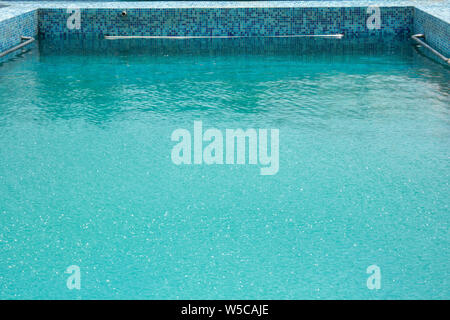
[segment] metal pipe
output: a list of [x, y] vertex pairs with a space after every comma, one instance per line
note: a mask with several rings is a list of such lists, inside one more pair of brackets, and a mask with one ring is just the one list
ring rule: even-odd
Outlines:
[[[254, 38], [259, 36], [111, 36], [105, 35], [105, 39], [109, 40], [130, 39], [215, 39], [236, 38]], [[275, 36], [262, 36], [268, 38], [284, 38], [309, 37], [332, 38], [342, 39], [345, 36], [342, 34], [334, 34], [332, 35], [297, 35]]]
[[450, 58], [448, 58], [446, 57], [436, 50], [420, 39], [418, 38], [425, 38], [425, 35], [421, 34], [415, 34], [417, 35], [413, 35], [412, 38], [414, 40], [421, 45], [428, 49], [437, 56], [441, 59], [450, 64]]
[[26, 37], [22, 36], [21, 39], [22, 40], [26, 40], [26, 41], [16, 46], [5, 51], [1, 53], [0, 54], [0, 58], [21, 48], [35, 41], [36, 40], [32, 37]]

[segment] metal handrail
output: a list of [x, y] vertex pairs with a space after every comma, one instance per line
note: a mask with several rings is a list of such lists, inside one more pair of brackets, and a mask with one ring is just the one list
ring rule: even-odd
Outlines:
[[21, 48], [35, 41], [36, 40], [32, 37], [27, 37], [23, 36], [22, 35], [21, 40], [26, 40], [26, 41], [16, 46], [5, 51], [1, 53], [0, 54], [0, 58]]
[[[254, 38], [258, 36], [115, 36], [105, 35], [105, 39], [109, 40], [130, 39], [216, 39], [237, 38]], [[341, 39], [345, 36], [342, 34], [333, 34], [331, 35], [291, 35], [269, 36], [263, 36], [266, 38], [287, 38], [308, 37], [331, 38]]]
[[425, 35], [423, 34], [415, 34], [417, 35], [413, 35], [411, 38], [421, 45], [428, 49], [437, 56], [441, 59], [450, 64], [450, 58], [445, 57], [445, 56], [436, 50], [420, 39], [418, 38], [425, 38]]

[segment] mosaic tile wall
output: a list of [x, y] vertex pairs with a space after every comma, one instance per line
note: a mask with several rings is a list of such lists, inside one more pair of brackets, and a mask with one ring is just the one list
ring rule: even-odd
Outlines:
[[185, 36], [266, 36], [344, 33], [348, 37], [363, 37], [377, 35], [409, 35], [412, 31], [414, 7], [389, 7], [381, 8], [381, 17], [382, 21], [380, 30], [368, 30], [367, 25], [367, 19], [370, 15], [366, 7], [318, 8], [292, 8], [213, 8], [129, 9], [125, 18], [121, 14], [123, 9], [81, 9], [81, 30], [70, 30], [67, 26], [67, 20], [70, 15], [66, 9], [39, 9], [39, 30], [41, 37], [46, 38], [91, 38], [101, 38], [107, 35]]
[[450, 25], [442, 20], [422, 11], [422, 10], [415, 8], [414, 13], [414, 33], [419, 34], [425, 34], [425, 41], [434, 48], [447, 57], [450, 57]]
[[38, 15], [37, 10], [35, 10], [9, 19], [0, 21], [0, 52], [10, 48], [20, 43], [21, 41], [21, 36], [27, 36], [36, 37], [38, 33]]
[[200, 6], [176, 2], [148, 2], [143, 4], [135, 3], [124, 18], [120, 13], [131, 4], [119, 2], [102, 5], [98, 3], [85, 2], [81, 10], [81, 30], [70, 30], [67, 26], [67, 18], [71, 15], [67, 11], [68, 3], [39, 2], [39, 6], [28, 4], [13, 5], [9, 2], [1, 2], [6, 5], [0, 13], [0, 51], [4, 50], [18, 44], [22, 35], [39, 35], [44, 38], [58, 39], [79, 38], [101, 38], [107, 35], [197, 36], [265, 36], [344, 33], [347, 38], [360, 38], [370, 36], [404, 35], [408, 36], [414, 33], [425, 33], [427, 41], [445, 55], [450, 56], [450, 38], [449, 9], [447, 5], [426, 6], [404, 3], [396, 5], [385, 3], [381, 9], [382, 21], [381, 30], [368, 30], [366, 24], [368, 16], [366, 5], [361, 2], [320, 2], [328, 5], [312, 5], [308, 2], [283, 2], [282, 6], [274, 2], [258, 2], [262, 5], [247, 4], [243, 7], [238, 3], [225, 3], [211, 2]]

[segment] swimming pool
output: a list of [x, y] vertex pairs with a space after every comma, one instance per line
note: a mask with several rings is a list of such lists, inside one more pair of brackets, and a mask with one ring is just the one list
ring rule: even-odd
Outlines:
[[[0, 298], [86, 298], [211, 299], [391, 298], [448, 298], [449, 235], [448, 231], [449, 167], [449, 69], [427, 58], [406, 39], [344, 39], [256, 38], [246, 39], [140, 40], [41, 40], [28, 51], [0, 65], [0, 282]], [[261, 176], [258, 167], [250, 165], [175, 165], [171, 159], [173, 131], [181, 127], [193, 131], [194, 121], [202, 121], [204, 129], [211, 128], [279, 128], [279, 170], [275, 175]], [[67, 290], [65, 269], [72, 264], [82, 269], [82, 290]], [[382, 269], [382, 290], [368, 290], [366, 268], [375, 264]]]

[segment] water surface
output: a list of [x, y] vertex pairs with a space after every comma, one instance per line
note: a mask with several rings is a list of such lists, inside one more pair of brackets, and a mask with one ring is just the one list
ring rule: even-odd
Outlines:
[[[449, 159], [450, 153], [449, 70], [418, 53], [408, 41], [312, 41], [301, 39], [226, 39], [222, 40], [74, 41], [41, 41], [31, 50], [0, 65], [0, 298], [90, 299], [95, 298], [184, 299], [342, 299], [449, 298]], [[276, 128], [280, 130], [280, 170], [275, 176], [261, 176], [257, 165], [175, 166], [171, 160], [171, 133], [178, 128], [193, 129], [193, 120], [202, 120], [205, 128]], [[71, 265], [81, 266], [82, 290], [67, 290], [65, 269]], [[374, 263], [382, 269], [382, 289], [368, 291], [366, 268]]]

